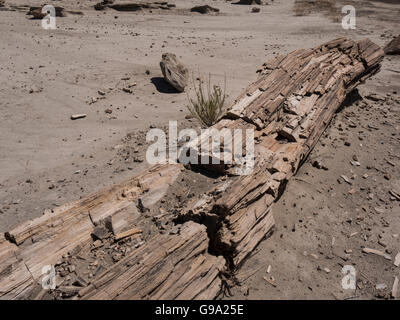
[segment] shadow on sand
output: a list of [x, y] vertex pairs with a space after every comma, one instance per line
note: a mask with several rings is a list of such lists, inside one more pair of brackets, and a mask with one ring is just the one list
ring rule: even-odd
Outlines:
[[164, 78], [160, 77], [154, 77], [150, 79], [152, 80], [151, 81], [159, 92], [162, 93], [172, 94], [175, 93], [179, 93], [178, 91], [167, 82], [166, 82]]

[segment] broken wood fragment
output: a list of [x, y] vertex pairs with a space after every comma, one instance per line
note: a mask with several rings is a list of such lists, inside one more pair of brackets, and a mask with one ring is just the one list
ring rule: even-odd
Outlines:
[[271, 277], [269, 277], [263, 276], [263, 279], [267, 282], [274, 287], [277, 287], [277, 285], [273, 278]]
[[138, 234], [141, 234], [142, 232], [143, 231], [137, 228], [132, 228], [132, 229], [119, 233], [118, 232], [115, 236], [115, 240], [117, 241], [122, 239], [128, 237]]
[[394, 261], [394, 265], [397, 267], [399, 267], [400, 265], [400, 252], [396, 254]]
[[385, 259], [390, 260], [391, 260], [391, 256], [390, 255], [378, 250], [369, 248], [363, 248], [362, 250], [364, 253], [373, 254], [384, 257]]
[[75, 115], [71, 115], [71, 120], [75, 120], [84, 118], [88, 115], [86, 114], [73, 114]]
[[205, 226], [192, 222], [183, 224], [179, 235], [159, 235], [148, 241], [147, 245], [133, 251], [124, 258], [98, 276], [93, 283], [79, 292], [80, 299], [209, 299], [215, 297], [221, 289], [221, 281], [218, 276], [225, 263], [223, 257], [212, 256], [207, 253], [208, 239]]
[[392, 298], [396, 299], [397, 297], [399, 285], [399, 279], [396, 275], [394, 281], [392, 288], [391, 293]]

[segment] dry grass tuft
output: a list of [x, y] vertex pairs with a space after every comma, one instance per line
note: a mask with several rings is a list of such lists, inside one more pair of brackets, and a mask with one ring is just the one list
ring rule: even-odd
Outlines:
[[[203, 126], [209, 127], [216, 123], [223, 112], [223, 109], [226, 97], [226, 76], [224, 82], [224, 92], [219, 85], [211, 85], [211, 75], [209, 74], [206, 88], [203, 80], [200, 75], [195, 81], [193, 76], [193, 85], [196, 97], [194, 99], [190, 98], [188, 93], [189, 106], [188, 104], [187, 107], [191, 114], [200, 121]], [[198, 83], [196, 86], [196, 81]]]

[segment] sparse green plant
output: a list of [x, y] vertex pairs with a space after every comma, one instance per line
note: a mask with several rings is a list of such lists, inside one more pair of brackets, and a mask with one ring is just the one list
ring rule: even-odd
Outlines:
[[[187, 107], [193, 117], [197, 118], [201, 123], [204, 127], [209, 127], [216, 123], [219, 118], [222, 114], [226, 96], [226, 75], [224, 81], [224, 88], [223, 92], [219, 85], [211, 85], [211, 76], [209, 73], [206, 89], [204, 86], [204, 81], [199, 74], [195, 82], [194, 75], [192, 75], [193, 86], [195, 93], [195, 98], [191, 98], [188, 93], [189, 106], [188, 104]], [[196, 81], [199, 83], [196, 85]]]

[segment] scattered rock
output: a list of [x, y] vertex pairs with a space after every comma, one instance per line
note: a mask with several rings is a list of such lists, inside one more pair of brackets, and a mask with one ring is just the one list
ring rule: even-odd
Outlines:
[[136, 11], [141, 10], [144, 8], [151, 8], [149, 4], [143, 3], [117, 3], [119, 4], [115, 4], [107, 5], [107, 6], [115, 10], [120, 11]]
[[96, 240], [95, 242], [94, 240], [93, 247], [96, 248], [101, 247], [103, 244], [101, 240]]
[[132, 94], [133, 92], [133, 90], [127, 87], [124, 87], [122, 90], [127, 93], [128, 93]]
[[103, 10], [107, 8], [110, 8], [119, 11], [139, 11], [143, 9], [157, 9], [170, 10], [170, 9], [175, 7], [175, 5], [173, 4], [167, 4], [169, 3], [165, 1], [155, 2], [144, 2], [118, 3], [114, 3], [114, 1], [107, 0], [103, 0], [103, 1], [94, 5], [94, 9], [97, 10]]
[[[32, 19], [43, 19], [49, 13], [42, 13], [42, 9], [44, 6], [40, 7], [30, 7], [29, 11], [28, 11], [27, 15], [31, 15], [33, 16]], [[56, 16], [57, 17], [65, 17], [66, 15], [64, 8], [62, 7], [57, 6], [56, 8], [55, 6]]]
[[74, 114], [76, 115], [71, 115], [71, 120], [75, 120], [79, 119], [84, 118], [88, 115], [86, 114]]
[[43, 88], [40, 87], [36, 85], [32, 85], [30, 89], [29, 88], [29, 92], [30, 94], [34, 93], [38, 93], [42, 92]]
[[395, 255], [394, 264], [397, 268], [398, 267], [400, 266], [400, 252], [398, 253], [397, 253], [396, 257]]
[[385, 49], [384, 47], [385, 54], [390, 55], [396, 55], [400, 54], [400, 35], [396, 37], [386, 45]]
[[392, 287], [391, 294], [392, 298], [396, 299], [398, 291], [399, 284], [399, 280], [397, 276], [395, 276], [394, 282]]
[[400, 193], [397, 192], [393, 190], [389, 190], [389, 192], [396, 200], [400, 201]]
[[81, 289], [81, 287], [75, 286], [60, 286], [58, 289], [61, 293], [63, 297], [71, 297], [77, 294]]
[[114, 1], [112, 0], [103, 0], [102, 2], [98, 3], [95, 5], [94, 4], [94, 9], [97, 10], [102, 10], [106, 8], [108, 4], [113, 4]]
[[92, 97], [88, 103], [90, 105], [95, 103], [99, 100], [95, 97]]
[[384, 283], [380, 283], [382, 284], [377, 284], [376, 286], [376, 290], [385, 290], [387, 287], [388, 286]]
[[160, 63], [161, 70], [165, 80], [175, 88], [179, 92], [183, 92], [188, 83], [189, 72], [185, 65], [182, 64], [177, 58], [175, 54], [171, 53], [164, 53], [162, 56], [162, 60]]
[[312, 164], [312, 166], [318, 169], [328, 170], [328, 168], [323, 164], [321, 160], [317, 159], [318, 160], [314, 160]]
[[360, 166], [361, 164], [357, 161], [350, 161], [350, 163], [354, 166]]
[[256, 7], [253, 7], [251, 11], [253, 13], [259, 13], [260, 12], [260, 8]]
[[114, 262], [117, 262], [121, 260], [123, 256], [122, 255], [121, 253], [117, 253], [113, 255], [112, 258]]
[[365, 96], [366, 100], [367, 99], [375, 102], [384, 101], [384, 99], [380, 97], [376, 94], [374, 93], [372, 93]]
[[361, 250], [365, 253], [378, 255], [383, 257], [388, 260], [391, 260], [391, 256], [381, 251], [374, 249], [368, 248], [364, 248]]
[[122, 239], [128, 237], [135, 235], [141, 234], [142, 232], [143, 231], [137, 228], [132, 228], [132, 229], [119, 233], [115, 235], [115, 240], [117, 241]]
[[73, 283], [71, 284], [75, 286], [84, 287], [88, 285], [88, 284], [82, 277], [78, 276], [77, 275]]
[[75, 265], [69, 265], [68, 268], [68, 270], [70, 273], [75, 272], [76, 268]]
[[390, 161], [389, 159], [385, 159], [386, 162], [390, 165], [394, 167], [396, 166], [394, 162]]
[[237, 2], [231, 4], [240, 5], [251, 5], [256, 4], [261, 5], [262, 3], [262, 1], [260, 0], [240, 0]]
[[379, 241], [378, 239], [378, 244], [382, 246], [383, 247], [387, 247], [387, 245], [381, 238]]
[[350, 185], [352, 185], [352, 183], [348, 177], [344, 175], [341, 175], [341, 177], [344, 181]]
[[244, 296], [248, 296], [249, 294], [249, 288], [246, 286], [242, 286], [244, 287], [240, 287], [242, 292]]
[[329, 274], [331, 271], [329, 268], [325, 267], [320, 270], [323, 270], [325, 272]]
[[375, 126], [371, 124], [368, 124], [368, 128], [376, 130], [379, 130], [379, 127]]
[[264, 277], [262, 278], [274, 287], [278, 286], [277, 285], [274, 278], [272, 276], [270, 277], [262, 276]]

